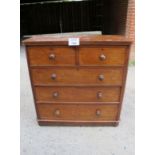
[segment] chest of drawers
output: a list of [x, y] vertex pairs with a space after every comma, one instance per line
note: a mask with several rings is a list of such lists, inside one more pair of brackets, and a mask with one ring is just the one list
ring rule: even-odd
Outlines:
[[24, 40], [26, 47], [27, 60], [36, 110], [37, 118], [39, 125], [111, 125], [115, 126], [119, 123], [122, 104], [125, 86], [129, 55], [129, 50], [131, 42], [127, 39], [121, 36], [112, 36], [92, 35], [86, 36], [77, 36], [80, 40], [80, 46], [68, 46], [68, 37], [57, 36], [53, 37], [47, 36], [37, 36]]

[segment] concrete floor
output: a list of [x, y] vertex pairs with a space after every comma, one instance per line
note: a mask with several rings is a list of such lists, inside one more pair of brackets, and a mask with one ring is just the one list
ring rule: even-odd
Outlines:
[[57, 127], [39, 127], [36, 121], [36, 116], [35, 112], [30, 84], [28, 73], [27, 65], [25, 57], [25, 51], [23, 47], [21, 47], [21, 70], [20, 68], [21, 76], [21, 155], [134, 155], [134, 71], [135, 71], [134, 67], [129, 67], [128, 77], [127, 82], [125, 94], [123, 107], [121, 115], [121, 121], [118, 127]]

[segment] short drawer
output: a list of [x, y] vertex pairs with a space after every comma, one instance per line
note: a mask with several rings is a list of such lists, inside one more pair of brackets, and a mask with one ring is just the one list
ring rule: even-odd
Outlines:
[[97, 69], [89, 69], [91, 68], [83, 69], [76, 69], [72, 68], [68, 69], [56, 69], [52, 68], [54, 69], [31, 69], [32, 73], [32, 76], [33, 84], [36, 85], [42, 84], [47, 85], [53, 84], [55, 85], [60, 84], [58, 85], [65, 84], [71, 84], [75, 85], [80, 84], [95, 85], [93, 84], [106, 85], [120, 85], [122, 84], [123, 74], [123, 68], [117, 68], [111, 69], [113, 68]]
[[119, 87], [80, 87], [35, 87], [36, 96], [36, 100], [40, 102], [119, 102], [120, 100], [120, 94], [121, 88]]
[[108, 47], [80, 47], [79, 50], [79, 59], [80, 65], [92, 65], [113, 66], [125, 65], [127, 54], [126, 47], [124, 46], [110, 46]]
[[38, 104], [39, 119], [48, 120], [78, 120], [95, 121], [100, 120], [107, 121], [111, 121], [116, 120], [117, 115], [118, 111], [118, 105], [65, 105], [61, 104], [57, 105], [41, 104], [39, 106]]
[[70, 47], [61, 47], [45, 46], [34, 46], [32, 47], [28, 47], [28, 52], [30, 65], [33, 66], [33, 65], [42, 66], [65, 65], [75, 65], [75, 49]]

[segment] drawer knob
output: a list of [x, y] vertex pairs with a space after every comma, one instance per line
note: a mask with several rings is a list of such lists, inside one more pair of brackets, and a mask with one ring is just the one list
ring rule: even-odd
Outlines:
[[100, 81], [104, 80], [104, 75], [100, 74], [102, 75], [99, 75], [99, 79]]
[[54, 112], [55, 115], [58, 116], [60, 115], [60, 110], [58, 109], [57, 108]]
[[54, 92], [53, 95], [54, 98], [56, 98], [60, 95], [59, 94], [58, 92]]
[[96, 116], [100, 116], [101, 114], [101, 110], [97, 109], [96, 112]]
[[51, 76], [51, 79], [55, 80], [57, 76], [54, 72]]
[[102, 92], [98, 92], [97, 94], [97, 98], [100, 99], [104, 96], [103, 95]]
[[56, 54], [50, 54], [49, 57], [50, 60], [54, 60], [56, 56], [54, 55]]
[[101, 54], [99, 58], [101, 59], [99, 60], [105, 60], [106, 58], [107, 57], [103, 54]]

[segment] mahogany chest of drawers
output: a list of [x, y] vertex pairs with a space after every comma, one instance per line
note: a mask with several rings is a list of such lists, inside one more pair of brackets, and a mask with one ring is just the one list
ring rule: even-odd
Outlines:
[[119, 123], [122, 104], [125, 86], [129, 55], [129, 50], [131, 41], [121, 36], [114, 36], [90, 35], [86, 36], [77, 36], [80, 40], [80, 45], [76, 46], [68, 46], [68, 37], [57, 36], [53, 37], [47, 36], [37, 36], [27, 39], [23, 42], [26, 46], [27, 59], [29, 70], [35, 105], [37, 116], [37, 118], [39, 125], [111, 125], [115, 126]]

